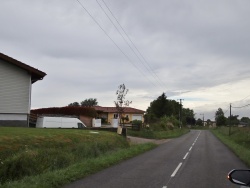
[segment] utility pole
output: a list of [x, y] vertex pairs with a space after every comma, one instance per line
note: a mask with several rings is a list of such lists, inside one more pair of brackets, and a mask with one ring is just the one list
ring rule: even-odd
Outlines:
[[230, 102], [230, 110], [229, 123], [229, 137], [231, 134], [231, 107], [232, 107]]
[[180, 100], [180, 104], [179, 115], [179, 124], [180, 130], [182, 128], [181, 124], [182, 126], [182, 100], [185, 100], [183, 99], [178, 99]]
[[204, 123], [204, 114], [199, 114], [202, 115], [203, 115], [203, 126], [205, 126]]

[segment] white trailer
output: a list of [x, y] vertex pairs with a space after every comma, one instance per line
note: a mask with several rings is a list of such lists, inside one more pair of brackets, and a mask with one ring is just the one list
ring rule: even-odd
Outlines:
[[37, 120], [36, 127], [39, 128], [86, 128], [86, 125], [78, 119], [77, 118], [61, 117], [47, 117], [43, 116], [45, 117], [38, 117]]

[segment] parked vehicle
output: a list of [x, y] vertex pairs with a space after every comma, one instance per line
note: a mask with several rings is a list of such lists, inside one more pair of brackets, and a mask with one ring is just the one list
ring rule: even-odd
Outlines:
[[228, 178], [232, 183], [248, 187], [250, 187], [250, 169], [246, 170], [240, 169], [242, 170], [233, 170], [229, 172], [228, 177]]
[[86, 128], [86, 125], [78, 119], [77, 118], [63, 117], [38, 117], [37, 120], [36, 127], [39, 128]]

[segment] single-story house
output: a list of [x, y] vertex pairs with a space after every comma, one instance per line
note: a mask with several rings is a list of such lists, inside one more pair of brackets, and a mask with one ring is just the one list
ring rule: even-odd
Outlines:
[[[107, 123], [111, 123], [112, 119], [115, 119], [120, 118], [119, 115], [119, 113], [116, 107], [108, 107], [94, 106], [93, 108], [98, 112], [99, 116], [99, 118], [101, 118], [105, 119]], [[144, 122], [144, 115], [145, 111], [134, 108], [128, 107], [124, 107], [124, 111], [122, 115], [123, 117], [127, 117], [129, 119], [123, 123], [129, 123], [134, 120], [142, 120], [140, 121]]]
[[28, 125], [31, 103], [31, 92], [32, 84], [39, 80], [42, 80], [47, 74], [43, 72], [30, 66], [10, 57], [4, 54], [0, 53], [0, 126], [9, 126], [24, 127], [28, 127]]

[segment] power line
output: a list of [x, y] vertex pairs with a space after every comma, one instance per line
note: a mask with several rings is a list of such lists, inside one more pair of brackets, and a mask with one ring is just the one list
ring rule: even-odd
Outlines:
[[227, 113], [230, 108], [230, 107], [223, 113], [226, 114]]
[[245, 100], [246, 98], [250, 97], [250, 95], [249, 95], [244, 98], [238, 101], [238, 102], [241, 101]]
[[87, 13], [92, 19], [99, 27], [112, 42], [119, 50], [127, 59], [138, 71], [140, 71], [141, 74], [156, 87], [158, 87], [150, 80], [149, 80], [147, 76], [139, 69], [140, 68], [135, 65], [137, 64], [134, 64], [132, 60], [129, 58], [127, 54], [125, 54], [125, 53], [108, 34], [97, 21], [90, 13], [83, 5], [79, 0], [76, 0], [80, 5]]
[[233, 107], [232, 105], [232, 108], [244, 108], [248, 106], [250, 106], [250, 104], [248, 104], [243, 106], [237, 107]]
[[[122, 37], [129, 47], [134, 53], [143, 65], [148, 71], [148, 72], [152, 73], [153, 77], [156, 79], [159, 84], [165, 87], [166, 87], [162, 81], [161, 81], [157, 75], [153, 70], [142, 54], [136, 46], [125, 30], [119, 22], [117, 18], [116, 18], [111, 10], [105, 2], [106, 1], [102, 0], [103, 3], [108, 10], [119, 26], [122, 30], [123, 32], [129, 40], [133, 47], [136, 49], [137, 53], [135, 51], [130, 45], [126, 39], [124, 38], [123, 34], [122, 34], [114, 23], [108, 15], [101, 5], [98, 0], [96, 0], [98, 4], [101, 8], [102, 10], [106, 15], [110, 21], [111, 22]], [[141, 57], [141, 58], [136, 54], [138, 53]], [[143, 61], [141, 59], [142, 57]]]

